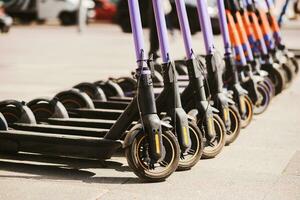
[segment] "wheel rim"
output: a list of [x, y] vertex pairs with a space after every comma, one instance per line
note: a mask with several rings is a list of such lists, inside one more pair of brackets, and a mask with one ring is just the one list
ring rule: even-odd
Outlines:
[[265, 111], [268, 106], [269, 100], [269, 96], [265, 90], [262, 86], [260, 86], [258, 87], [259, 95], [261, 98], [262, 96], [262, 101], [260, 105], [255, 106], [254, 112], [255, 114], [259, 114]]
[[144, 158], [145, 152], [149, 150], [147, 148], [146, 150], [147, 142], [146, 136], [142, 136], [142, 137], [137, 143], [134, 148], [135, 148], [135, 156], [134, 154], [135, 159], [139, 165], [143, 168], [146, 173], [153, 176], [158, 176], [162, 175], [171, 168], [171, 166], [175, 159], [175, 151], [171, 141], [166, 136], [162, 135], [163, 139], [163, 145], [165, 149], [166, 154], [163, 159], [163, 160], [157, 163], [156, 163], [152, 166], [150, 166], [147, 160], [148, 158]]
[[192, 143], [191, 147], [188, 152], [184, 153], [180, 158], [180, 159], [179, 163], [182, 164], [186, 165], [186, 164], [190, 163], [194, 160], [198, 153], [201, 148], [200, 142], [197, 134], [195, 130], [191, 127], [189, 127], [190, 132], [190, 136]]
[[[214, 123], [216, 134], [215, 140], [213, 141], [212, 145], [207, 143], [204, 149], [205, 152], [208, 153], [212, 153], [221, 146], [221, 142], [223, 139], [223, 131], [222, 127], [217, 120], [218, 119], [213, 118], [214, 122]], [[215, 146], [212, 146], [213, 145]]]
[[264, 81], [263, 81], [265, 85], [266, 85], [269, 90], [271, 95], [274, 96], [275, 96], [275, 90], [274, 85], [270, 79], [271, 78], [265, 77]]
[[[235, 135], [238, 129], [238, 121], [239, 121], [237, 116], [236, 113], [231, 109], [233, 108], [229, 108], [230, 118], [231, 123], [230, 130], [234, 130], [229, 134], [228, 135], [228, 136], [232, 136]], [[234, 123], [231, 122], [235, 121], [234, 122]]]
[[252, 104], [248, 98], [246, 97], [244, 97], [243, 100], [245, 104], [246, 110], [246, 117], [244, 120], [242, 117], [243, 127], [246, 127], [250, 122], [253, 114], [252, 111]]

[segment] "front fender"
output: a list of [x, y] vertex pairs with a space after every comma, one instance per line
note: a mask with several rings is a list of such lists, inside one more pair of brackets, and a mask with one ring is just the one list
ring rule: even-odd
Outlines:
[[235, 84], [234, 87], [234, 91], [239, 95], [237, 96], [244, 95], [248, 95], [248, 91], [243, 88], [240, 84]]
[[[143, 129], [142, 124], [138, 123], [139, 124], [134, 125], [126, 135], [126, 136], [123, 142], [122, 148], [126, 148], [132, 144], [136, 136], [140, 133], [141, 133], [142, 129]], [[167, 122], [163, 121], [161, 121], [161, 124], [162, 128], [164, 131], [169, 130], [173, 128], [174, 127]]]
[[264, 78], [260, 76], [254, 75], [253, 78], [254, 82], [256, 82], [256, 83], [264, 81]]
[[234, 105], [235, 103], [234, 101], [225, 94], [223, 93], [219, 93], [217, 96], [218, 100], [221, 104], [222, 106], [225, 105], [225, 106], [228, 105], [228, 106], [230, 105]]
[[8, 125], [3, 115], [2, 114], [1, 112], [0, 115], [0, 130], [8, 130]]

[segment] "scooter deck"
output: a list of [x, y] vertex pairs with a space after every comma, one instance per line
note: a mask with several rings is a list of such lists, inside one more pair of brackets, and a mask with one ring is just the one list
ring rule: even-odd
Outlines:
[[104, 136], [109, 130], [110, 129], [90, 128], [76, 127], [66, 126], [56, 125], [36, 124], [30, 124], [16, 123], [8, 126], [14, 129], [14, 130], [18, 130], [36, 132], [40, 132], [52, 134], [58, 134], [62, 133], [66, 135], [89, 136], [90, 137], [97, 137], [99, 138]]
[[123, 110], [127, 107], [128, 103], [129, 102], [115, 101], [105, 101], [97, 100], [93, 100], [94, 106], [99, 109], [118, 109]]
[[70, 117], [78, 118], [84, 118], [97, 119], [101, 119], [116, 120], [123, 112], [123, 110], [101, 109], [92, 109], [80, 108], [78, 109], [68, 109], [68, 112]]
[[[95, 128], [97, 131], [100, 127], [100, 129], [110, 129], [112, 125], [117, 121], [115, 120], [104, 120], [80, 118], [68, 118], [64, 119], [58, 118], [51, 118], [40, 121], [52, 125], [70, 126], [72, 127], [80, 127]], [[133, 122], [130, 128], [137, 123], [138, 122]]]
[[50, 134], [39, 132], [34, 132], [14, 130], [8, 130], [6, 131], [0, 131], [0, 151], [12, 153], [23, 152], [38, 153], [50, 155], [66, 156], [77, 157], [94, 158], [99, 159], [109, 159], [113, 154], [116, 150], [122, 146], [122, 142], [118, 140], [109, 140], [102, 138], [89, 137], [85, 136], [80, 136], [60, 134]]
[[56, 125], [71, 126], [80, 127], [99, 128], [110, 129], [112, 125], [117, 121], [113, 120], [108, 120], [96, 119], [78, 118], [51, 118], [43, 120], [40, 122], [45, 122], [49, 124]]

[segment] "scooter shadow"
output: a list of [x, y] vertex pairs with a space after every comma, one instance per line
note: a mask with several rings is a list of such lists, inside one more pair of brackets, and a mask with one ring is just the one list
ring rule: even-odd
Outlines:
[[97, 172], [93, 172], [98, 169], [109, 170], [114, 170], [120, 172], [130, 172], [131, 170], [128, 166], [124, 166], [123, 163], [115, 161], [92, 160], [73, 158], [61, 157], [40, 155], [38, 154], [24, 154], [21, 153], [17, 154], [0, 154], [0, 170], [19, 173], [22, 175], [11, 174], [7, 175], [0, 175], [0, 178], [21, 178], [25, 179], [48, 180], [71, 180], [80, 181], [88, 183], [113, 184], [129, 184], [144, 183], [136, 177], [132, 176], [128, 177], [106, 176], [97, 176]]

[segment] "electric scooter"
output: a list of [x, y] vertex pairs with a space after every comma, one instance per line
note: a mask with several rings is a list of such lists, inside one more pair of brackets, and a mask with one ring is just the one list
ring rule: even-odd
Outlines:
[[269, 77], [272, 81], [275, 86], [275, 94], [280, 93], [283, 89], [287, 87], [291, 81], [293, 76], [288, 63], [287, 64], [287, 60], [277, 55], [276, 52], [275, 46], [271, 36], [271, 29], [268, 22], [267, 18], [262, 11], [257, 10], [253, 1], [251, 0], [246, 1], [247, 10], [249, 19], [252, 24], [255, 33], [259, 39], [257, 43], [257, 48], [261, 48], [263, 56], [262, 57], [262, 62], [261, 68], [269, 73]]
[[[202, 155], [203, 147], [202, 134], [197, 125], [193, 123], [193, 120], [189, 120], [185, 112], [181, 107], [178, 84], [176, 80], [176, 76], [170, 72], [165, 74], [164, 79], [165, 84], [163, 90], [158, 96], [156, 101], [157, 103], [157, 110], [160, 112], [164, 111], [169, 118], [165, 117], [166, 121], [170, 121], [174, 125], [176, 134], [181, 148], [181, 155], [178, 168], [180, 170], [184, 170], [189, 169], [196, 164]], [[105, 91], [109, 91], [111, 92], [106, 94], [109, 96], [113, 95], [122, 99], [123, 94], [118, 89], [114, 83], [106, 82], [97, 82], [95, 87], [100, 86], [96, 89], [91, 87], [88, 83], [76, 85], [75, 88], [80, 89], [88, 94], [93, 98], [98, 98], [91, 103], [89, 103], [81, 98], [75, 90], [65, 91], [58, 94], [56, 96], [66, 107], [71, 117], [81, 118], [104, 119], [115, 120], [123, 112], [122, 107], [117, 108], [118, 102], [107, 101], [106, 97], [102, 93], [100, 89], [102, 87]], [[32, 106], [41, 102], [36, 101], [35, 103], [29, 102], [30, 107], [36, 115], [39, 110], [35, 107]], [[114, 109], [99, 109], [100, 105], [111, 106], [115, 104]], [[56, 119], [51, 118], [49, 123], [53, 123], [54, 119], [57, 123]], [[96, 110], [92, 105], [97, 103]], [[161, 9], [161, 5], [157, 5], [157, 9]], [[149, 67], [153, 64], [149, 59]], [[68, 120], [68, 124], [75, 123], [69, 120]], [[164, 26], [162, 22], [157, 25]], [[102, 98], [102, 102], [97, 100]], [[42, 116], [40, 112], [38, 116]], [[157, 20], [163, 20], [158, 18]], [[150, 67], [151, 70], [154, 67]], [[47, 120], [48, 124], [49, 120]]]
[[[197, 66], [192, 73], [197, 74], [196, 78], [192, 75], [189, 86], [184, 90], [181, 96], [182, 97], [183, 105], [187, 112], [196, 107], [193, 105], [196, 105], [197, 110], [194, 110], [188, 114], [192, 114], [199, 119], [198, 121], [198, 125], [205, 134], [206, 140], [206, 147], [204, 148], [203, 157], [210, 158], [216, 156], [221, 150], [225, 143], [225, 136], [224, 125], [221, 119], [213, 113], [218, 111], [210, 106], [209, 102], [207, 102], [206, 96], [203, 92], [204, 88], [203, 87], [203, 78], [201, 78], [201, 70], [198, 63], [192, 63]], [[174, 80], [174, 69], [170, 70], [166, 70], [166, 64], [163, 64], [162, 70], [164, 74], [165, 89], [162, 91], [171, 91], [168, 83], [171, 79]], [[132, 79], [123, 77], [119, 79], [124, 85], [121, 87], [128, 88], [135, 87], [136, 83]], [[161, 46], [163, 58], [165, 61], [169, 59], [166, 55], [166, 52], [168, 52], [168, 44], [164, 42], [162, 48]], [[167, 40], [166, 31], [163, 27], [158, 28], [161, 39], [161, 41], [165, 41]], [[158, 96], [157, 102], [158, 108], [163, 107], [162, 99], [166, 98], [166, 92], [162, 92], [165, 94]], [[128, 98], [119, 98], [117, 99], [123, 102], [128, 101]], [[185, 9], [186, 8], [181, 6], [178, 12], [181, 13], [181, 9]], [[87, 88], [81, 90], [85, 90], [89, 93]], [[177, 2], [180, 6], [182, 2]], [[191, 94], [196, 94], [196, 98]], [[126, 93], [130, 92], [127, 89]], [[161, 11], [156, 10], [157, 13]], [[173, 64], [170, 60], [168, 62]], [[184, 19], [180, 19], [181, 21]]]
[[280, 50], [285, 57], [290, 60], [290, 61], [294, 67], [294, 73], [296, 73], [296, 75], [299, 71], [299, 64], [296, 58], [294, 53], [289, 51], [284, 44], [280, 29], [278, 22], [273, 14], [274, 4], [273, 2], [269, 0], [265, 0], [265, 2], [267, 6], [268, 9], [266, 15], [267, 13], [268, 20], [273, 32], [273, 39], [275, 40], [275, 44], [278, 50]]
[[[198, 15], [203, 34], [205, 45], [206, 54], [205, 56], [207, 76], [208, 78], [207, 85], [207, 89], [209, 89], [214, 106], [220, 111], [219, 115], [222, 119], [225, 125], [228, 138], [230, 138], [231, 134], [238, 135], [240, 131], [241, 125], [241, 118], [238, 110], [235, 105], [235, 102], [231, 98], [229, 92], [224, 90], [223, 88], [222, 71], [224, 67], [221, 56], [216, 50], [214, 46], [213, 38], [213, 34], [211, 28], [211, 24], [208, 13], [206, 1], [201, 0], [197, 0], [197, 5]], [[233, 142], [228, 140], [227, 143]]]
[[[185, 4], [183, 0], [176, 0], [175, 2], [180, 28], [183, 38], [185, 49], [186, 56], [187, 58], [185, 62], [187, 67], [189, 84], [181, 94], [181, 100], [182, 100], [184, 109], [192, 115], [197, 119], [197, 123], [201, 130], [205, 133], [206, 143], [204, 151], [204, 157], [209, 158], [216, 156], [222, 149], [225, 144], [225, 141], [231, 142], [237, 138], [225, 138], [227, 137], [224, 124], [222, 120], [216, 113], [220, 112], [216, 108], [212, 107], [207, 97], [206, 92], [204, 86], [204, 82], [205, 78], [204, 75], [203, 64], [197, 60], [193, 50], [192, 44], [191, 33], [186, 10]], [[238, 134], [233, 134], [237, 137]]]
[[[149, 67], [149, 62], [145, 59], [144, 52], [143, 34], [142, 29], [138, 4], [136, 0], [129, 0], [129, 7], [135, 46], [136, 57], [138, 66], [136, 72], [138, 83], [137, 95], [127, 107], [103, 138], [80, 137], [76, 136], [69, 136], [63, 133], [57, 134], [52, 134], [28, 131], [8, 130], [5, 120], [1, 117], [2, 130], [0, 136], [0, 146], [2, 151], [16, 152], [21, 151], [48, 154], [55, 154], [69, 156], [83, 156], [92, 157], [100, 159], [108, 159], [121, 145], [125, 149], [125, 153], [129, 166], [133, 169], [134, 173], [142, 179], [149, 181], [162, 181], [172, 174], [177, 168], [180, 154], [179, 145], [174, 135], [170, 130], [171, 126], [167, 123], [159, 119], [156, 110], [151, 74]], [[34, 123], [35, 119], [33, 114], [28, 107], [19, 102], [13, 101], [11, 102], [7, 101], [0, 104], [1, 111], [4, 116], [17, 116], [19, 123]], [[127, 134], [123, 143], [119, 140], [121, 136], [131, 124], [136, 116], [136, 112], [140, 114], [140, 123], [137, 123]]]
[[[233, 47], [230, 39], [229, 32], [228, 28], [235, 28], [229, 25], [233, 23], [228, 24], [224, 4], [224, 0], [218, 0], [217, 2], [220, 27], [225, 51], [224, 57], [225, 65], [225, 71], [223, 75], [223, 81], [225, 86], [228, 90], [233, 91], [233, 98], [236, 103], [238, 107], [239, 113], [241, 117], [241, 127], [244, 128], [249, 125], [252, 120], [253, 116], [253, 107], [252, 102], [249, 96], [248, 97], [249, 92], [242, 87], [239, 78], [239, 73], [237, 68], [239, 67], [235, 61], [233, 51]], [[235, 48], [239, 48], [237, 45]]]
[[240, 66], [238, 70], [244, 87], [249, 93], [251, 99], [255, 106], [254, 109], [254, 114], [261, 114], [266, 110], [269, 105], [271, 97], [272, 92], [268, 85], [273, 83], [268, 84], [267, 80], [259, 75], [255, 75], [252, 70], [252, 63], [255, 63], [253, 55], [247, 37], [243, 24], [241, 16], [237, 9], [236, 9], [238, 5], [233, 1], [229, 0], [225, 0], [225, 4], [227, 20], [229, 28], [228, 28], [231, 33], [230, 35], [232, 44], [233, 44], [236, 56], [235, 56], [237, 64]]

